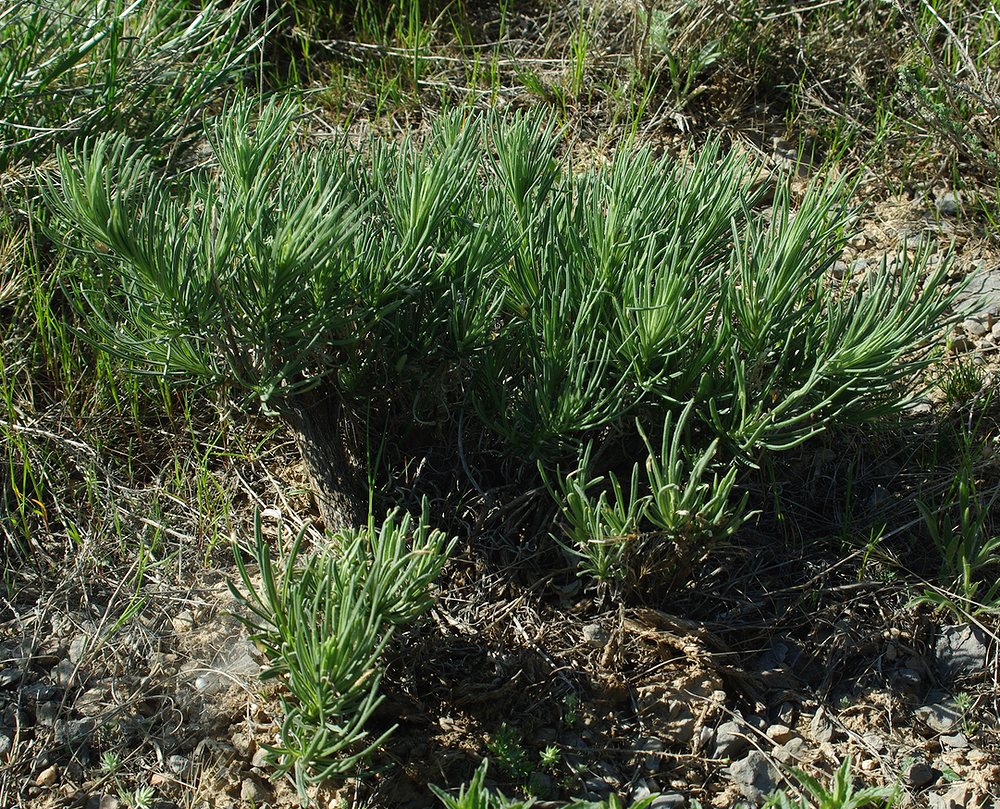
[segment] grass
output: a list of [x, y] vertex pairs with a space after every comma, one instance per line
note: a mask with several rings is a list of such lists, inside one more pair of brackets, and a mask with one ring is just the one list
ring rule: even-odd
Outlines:
[[[993, 364], [947, 356], [937, 336], [952, 317], [947, 290], [976, 243], [997, 249], [996, 11], [984, 2], [815, 3], [793, 14], [750, 0], [733, 10], [661, 0], [632, 4], [284, 4], [266, 17], [258, 4], [93, 4], [17, 1], [0, 15], [0, 81], [0, 411], [0, 531], [3, 537], [4, 668], [21, 672], [20, 688], [55, 680], [54, 663], [77, 631], [92, 637], [61, 718], [85, 692], [133, 673], [142, 690], [115, 684], [124, 701], [91, 739], [89, 757], [23, 712], [0, 723], [12, 746], [0, 778], [0, 806], [44, 801], [38, 762], [49, 754], [66, 789], [117, 791], [126, 806], [195, 800], [177, 781], [150, 783], [172, 754], [194, 757], [192, 740], [163, 735], [173, 704], [191, 710], [171, 656], [195, 655], [168, 623], [182, 604], [201, 622], [222, 579], [232, 580], [273, 675], [239, 704], [275, 767], [308, 795], [363, 772], [346, 804], [396, 805], [391, 783], [404, 772], [448, 806], [523, 806], [540, 787], [568, 806], [618, 806], [618, 796], [587, 803], [578, 767], [607, 759], [620, 774], [631, 768], [630, 691], [668, 672], [678, 650], [633, 629], [645, 606], [709, 627], [729, 650], [698, 656], [685, 623], [686, 655], [747, 668], [776, 633], [792, 636], [828, 669], [812, 696], [833, 706], [837, 680], [868, 684], [900, 664], [824, 640], [825, 626], [862, 634], [972, 620], [995, 632], [996, 562]], [[931, 266], [910, 243], [866, 280], [833, 274], [874, 203], [903, 191], [930, 201], [936, 188], [963, 191], [963, 216], [935, 221], [961, 234], [953, 264]], [[360, 517], [337, 533], [320, 533], [306, 476], [310, 432], [333, 414]], [[895, 784], [849, 764], [795, 775], [800, 786], [771, 796], [771, 806], [890, 805]], [[680, 747], [667, 746], [663, 777], [708, 803], [723, 777]], [[772, 173], [774, 137], [790, 141], [815, 182]], [[570, 639], [610, 616], [623, 616], [600, 649]], [[969, 738], [993, 756], [991, 715], [977, 707]], [[906, 408], [916, 393], [938, 403], [923, 417]], [[18, 644], [32, 640], [36, 663], [18, 663]], [[963, 704], [987, 705], [969, 676]], [[418, 739], [438, 770], [419, 769]], [[459, 537], [446, 565], [444, 535]], [[627, 684], [624, 703], [607, 678]]]

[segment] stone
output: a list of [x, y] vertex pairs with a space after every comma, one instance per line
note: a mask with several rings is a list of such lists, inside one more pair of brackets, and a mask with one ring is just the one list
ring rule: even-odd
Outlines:
[[990, 331], [982, 321], [977, 318], [967, 318], [963, 321], [962, 325], [965, 332], [973, 337], [977, 338], [985, 336]]
[[177, 775], [183, 775], [189, 771], [191, 767], [191, 763], [186, 757], [174, 754], [168, 757], [167, 761], [167, 765], [171, 772]]
[[938, 698], [942, 701], [934, 701], [918, 708], [915, 713], [918, 719], [926, 724], [929, 729], [939, 734], [947, 734], [960, 722], [961, 716], [953, 706], [943, 701], [943, 695], [938, 694]]
[[712, 757], [718, 759], [728, 758], [732, 759], [736, 758], [746, 751], [749, 745], [748, 741], [739, 723], [732, 721], [721, 723], [716, 731]]
[[831, 268], [831, 275], [838, 280], [842, 279], [850, 272], [850, 267], [845, 261], [836, 261]]
[[767, 729], [766, 734], [771, 740], [778, 744], [783, 744], [795, 736], [794, 730], [784, 725], [778, 724], [774, 724]]
[[241, 800], [247, 805], [257, 805], [269, 799], [271, 790], [262, 780], [254, 776], [247, 776], [241, 781], [240, 794]]
[[922, 679], [920, 674], [916, 669], [905, 667], [897, 670], [897, 678], [901, 685], [911, 689], [919, 687]]
[[831, 722], [825, 709], [820, 707], [814, 715], [810, 723], [810, 731], [813, 738], [818, 742], [822, 744], [829, 744], [837, 737], [837, 731], [832, 722]]
[[950, 680], [956, 677], [977, 672], [985, 667], [987, 654], [987, 638], [985, 632], [979, 627], [969, 624], [942, 627], [936, 640], [934, 649], [935, 659], [938, 670], [943, 677]]
[[682, 809], [688, 805], [687, 798], [682, 794], [678, 792], [667, 792], [659, 795], [653, 799], [649, 806], [649, 809]]
[[959, 192], [947, 191], [937, 196], [934, 202], [935, 207], [940, 214], [946, 216], [957, 216], [962, 210], [961, 196]]
[[928, 795], [928, 809], [965, 809], [979, 804], [974, 802], [974, 795], [970, 787], [964, 783], [955, 783], [943, 794], [932, 793]]
[[55, 725], [58, 719], [60, 711], [60, 703], [52, 701], [47, 701], [38, 703], [35, 708], [35, 714], [36, 720], [39, 724], [50, 727]]
[[0, 733], [0, 756], [5, 755], [11, 748], [13, 743], [11, 737], [4, 733]]
[[930, 784], [938, 777], [933, 769], [926, 762], [919, 761], [911, 764], [903, 771], [903, 778], [907, 785], [914, 789], [920, 789]]
[[263, 748], [259, 747], [253, 755], [252, 761], [251, 763], [253, 768], [260, 769], [264, 769], [268, 766], [267, 755], [267, 751]]
[[171, 626], [175, 634], [182, 634], [191, 631], [194, 627], [194, 616], [190, 610], [182, 610], [170, 618]]
[[582, 632], [584, 643], [594, 648], [601, 649], [606, 646], [610, 638], [610, 633], [600, 625], [595, 623], [584, 625]]
[[55, 684], [63, 688], [68, 688], [72, 683], [75, 677], [77, 670], [77, 666], [67, 658], [60, 661], [51, 671], [51, 678]]
[[87, 742], [96, 730], [96, 722], [91, 718], [85, 718], [74, 720], [64, 721], [56, 723], [56, 741], [60, 744], [72, 746]]
[[786, 701], [781, 704], [778, 713], [778, 723], [784, 725], [791, 727], [795, 724], [798, 714], [798, 708], [794, 703]]
[[964, 750], [969, 748], [970, 744], [968, 738], [962, 733], [951, 735], [942, 735], [939, 741], [943, 746], [951, 749], [960, 750]]
[[649, 773], [656, 773], [663, 766], [663, 757], [657, 754], [665, 752], [665, 745], [661, 739], [654, 737], [639, 737], [635, 743], [635, 749], [641, 753], [645, 754], [642, 764], [643, 769]]
[[42, 770], [36, 778], [34, 784], [40, 787], [51, 787], [58, 781], [58, 769], [56, 765], [52, 765]]
[[22, 672], [20, 668], [7, 668], [0, 670], [0, 688], [6, 688], [17, 684], [21, 680]]
[[730, 765], [729, 770], [730, 778], [743, 794], [747, 798], [752, 801], [761, 801], [767, 795], [774, 791], [781, 775], [762, 752], [753, 750], [746, 757]]
[[785, 743], [774, 748], [772, 755], [783, 764], [794, 764], [803, 760], [806, 756], [808, 752], [808, 745], [802, 737], [795, 736]]
[[119, 803], [118, 799], [111, 795], [105, 794], [91, 795], [85, 805], [85, 809], [119, 809]]
[[91, 641], [90, 636], [83, 634], [78, 634], [70, 641], [68, 652], [68, 660], [75, 665], [81, 662], [89, 649]]

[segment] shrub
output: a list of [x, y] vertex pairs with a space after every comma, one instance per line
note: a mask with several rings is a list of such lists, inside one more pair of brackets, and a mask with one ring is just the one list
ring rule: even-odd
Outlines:
[[[444, 116], [418, 147], [411, 138], [354, 151], [344, 146], [304, 149], [293, 138], [294, 106], [272, 101], [255, 116], [248, 103], [235, 103], [209, 137], [219, 168], [181, 187], [154, 176], [149, 159], [123, 138], [101, 138], [60, 154], [61, 180], [46, 193], [53, 210], [85, 240], [95, 269], [73, 281], [92, 339], [147, 372], [192, 379], [259, 401], [289, 425], [307, 462], [325, 521], [333, 528], [357, 522], [357, 448], [351, 426], [395, 408], [408, 416], [421, 398], [438, 402], [438, 427], [470, 399], [482, 428], [508, 459], [548, 470], [580, 462], [584, 447], [592, 443], [585, 484], [605, 476], [613, 488], [589, 514], [638, 518], [669, 534], [724, 535], [741, 521], [726, 505], [739, 473], [710, 465], [755, 464], [763, 453], [794, 447], [837, 421], [869, 421], [900, 410], [929, 359], [934, 338], [947, 320], [951, 296], [942, 292], [947, 262], [928, 274], [921, 250], [847, 288], [828, 274], [848, 237], [851, 219], [844, 182], [811, 186], [794, 214], [786, 184], [777, 179], [773, 206], [764, 210], [760, 166], [711, 142], [686, 165], [624, 144], [608, 163], [579, 166], [560, 156], [563, 141], [549, 120], [532, 114], [506, 119]], [[615, 501], [626, 494], [610, 475], [645, 445], [652, 459], [648, 478], [632, 488], [649, 503], [636, 511]], [[685, 430], [679, 440], [659, 428], [684, 409]], [[593, 487], [556, 486], [585, 499]]]

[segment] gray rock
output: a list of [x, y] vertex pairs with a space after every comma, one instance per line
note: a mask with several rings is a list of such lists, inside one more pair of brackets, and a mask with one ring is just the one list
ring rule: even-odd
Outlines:
[[962, 733], [951, 735], [945, 735], [941, 737], [939, 741], [943, 746], [951, 749], [960, 750], [968, 749], [970, 745], [968, 738]]
[[956, 216], [961, 212], [962, 208], [961, 197], [958, 192], [948, 191], [937, 196], [934, 202], [935, 207], [941, 215], [950, 216]]
[[191, 763], [186, 757], [179, 755], [171, 755], [167, 760], [167, 766], [174, 774], [183, 775], [187, 773], [191, 767]]
[[590, 778], [584, 781], [584, 788], [589, 798], [603, 799], [609, 796], [613, 790], [613, 786], [609, 782], [602, 778]]
[[897, 670], [897, 678], [901, 685], [910, 688], [915, 688], [919, 686], [922, 679], [920, 674], [916, 669], [905, 667]]
[[820, 743], [830, 743], [837, 737], [837, 731], [830, 720], [825, 709], [820, 707], [814, 715], [810, 723], [810, 731], [813, 738]]
[[87, 741], [96, 729], [96, 722], [90, 718], [74, 720], [56, 723], [56, 739], [58, 743], [66, 745], [77, 745]]
[[263, 748], [259, 747], [254, 754], [251, 763], [254, 768], [259, 769], [263, 769], [268, 766], [267, 757], [267, 751]]
[[68, 651], [68, 658], [71, 663], [76, 664], [80, 662], [86, 654], [91, 644], [91, 637], [85, 634], [79, 634], [74, 637], [70, 643]]
[[66, 688], [71, 685], [77, 670], [77, 666], [68, 659], [63, 659], [51, 670], [51, 677], [54, 683], [62, 688]]
[[119, 809], [119, 800], [112, 795], [102, 794], [92, 795], [87, 801], [85, 805], [85, 809]]
[[932, 783], [936, 777], [936, 773], [929, 765], [924, 762], [915, 762], [907, 767], [903, 773], [903, 779], [911, 788], [920, 789]]
[[944, 701], [943, 695], [937, 694], [938, 699], [918, 708], [915, 712], [916, 717], [926, 724], [928, 728], [937, 733], [947, 734], [960, 722], [961, 716], [951, 703]]
[[730, 778], [745, 796], [752, 801], [760, 801], [768, 794], [774, 791], [780, 778], [780, 774], [763, 753], [755, 750], [750, 752], [746, 757], [730, 765], [729, 770]]
[[985, 336], [989, 330], [983, 322], [977, 318], [967, 318], [963, 321], [962, 325], [967, 334], [977, 338]]
[[240, 796], [244, 804], [249, 805], [258, 805], [267, 800], [270, 796], [270, 788], [258, 778], [254, 776], [247, 776], [241, 781]]
[[785, 701], [780, 705], [778, 713], [778, 722], [783, 725], [794, 727], [798, 714], [798, 708], [794, 703]]
[[983, 265], [974, 269], [968, 277], [968, 283], [956, 297], [956, 310], [968, 316], [979, 313], [994, 311], [1000, 311], [1000, 266], [989, 269]]
[[734, 759], [742, 754], [749, 746], [748, 741], [740, 725], [732, 720], [721, 724], [716, 731], [713, 758], [719, 759], [724, 758]]
[[610, 633], [600, 625], [595, 623], [584, 625], [582, 632], [584, 642], [588, 645], [594, 648], [604, 648], [610, 638]]
[[664, 753], [665, 747], [663, 741], [655, 737], [639, 737], [635, 743], [635, 749], [641, 753], [646, 754], [642, 764], [643, 769], [649, 773], [657, 773], [663, 764], [663, 757], [657, 754]]
[[8, 735], [4, 733], [0, 733], [0, 756], [4, 755], [11, 749], [12, 745], [12, 738]]
[[651, 803], [648, 809], [681, 809], [688, 805], [687, 798], [683, 794], [676, 792], [669, 792], [658, 795]]
[[772, 755], [783, 764], [794, 764], [804, 759], [808, 752], [808, 746], [804, 739], [800, 737], [794, 737], [785, 743], [777, 747], [772, 751]]
[[47, 683], [37, 682], [26, 686], [21, 689], [21, 693], [22, 697], [30, 701], [39, 702], [54, 701], [58, 698], [60, 689]]
[[978, 671], [985, 667], [987, 654], [987, 640], [985, 632], [977, 626], [968, 624], [942, 627], [935, 644], [935, 658], [938, 669], [942, 676], [949, 679]]
[[844, 261], [836, 261], [831, 269], [831, 275], [838, 280], [842, 279], [847, 275], [850, 270], [850, 266]]
[[5, 688], [16, 684], [21, 680], [22, 672], [20, 668], [7, 668], [0, 671], [0, 688]]

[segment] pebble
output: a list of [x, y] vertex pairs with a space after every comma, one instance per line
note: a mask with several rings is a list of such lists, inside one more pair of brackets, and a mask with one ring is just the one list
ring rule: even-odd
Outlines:
[[0, 756], [4, 755], [11, 749], [12, 745], [12, 738], [6, 734], [0, 732]]
[[245, 804], [252, 805], [258, 805], [267, 800], [270, 796], [270, 789], [260, 779], [253, 776], [248, 776], [243, 779], [241, 784], [240, 795], [241, 799]]
[[93, 795], [86, 801], [85, 809], [119, 809], [119, 800], [113, 796], [105, 794]]
[[610, 638], [610, 633], [600, 625], [595, 623], [584, 625], [582, 632], [584, 642], [591, 647], [600, 649], [605, 647]]
[[783, 764], [791, 764], [803, 760], [808, 752], [808, 747], [804, 739], [800, 737], [794, 737], [786, 743], [777, 747], [772, 751], [772, 755]]
[[603, 778], [589, 778], [584, 783], [584, 787], [589, 796], [596, 797], [599, 799], [604, 799], [612, 793], [614, 787]]
[[961, 195], [957, 192], [949, 191], [943, 193], [936, 197], [934, 204], [939, 213], [946, 216], [954, 216], [960, 213], [962, 207], [961, 202]]
[[776, 724], [771, 726], [767, 729], [766, 734], [770, 739], [778, 744], [782, 744], [788, 741], [794, 737], [794, 731], [790, 728], [784, 725]]
[[928, 728], [937, 733], [946, 734], [953, 729], [960, 720], [958, 712], [951, 706], [942, 702], [932, 702], [918, 708], [915, 713], [917, 718], [926, 724]]
[[194, 616], [190, 610], [182, 610], [170, 618], [170, 623], [175, 634], [182, 634], [192, 630], [194, 626]]
[[190, 761], [186, 757], [179, 755], [171, 755], [167, 760], [167, 766], [172, 772], [178, 775], [184, 775], [191, 767]]
[[963, 733], [959, 733], [954, 735], [945, 735], [940, 738], [940, 742], [943, 746], [951, 749], [960, 750], [968, 749], [970, 745], [968, 738]]
[[981, 628], [966, 624], [942, 627], [936, 640], [934, 650], [936, 663], [939, 671], [947, 680], [963, 675], [975, 673], [985, 666], [987, 653], [986, 636]]
[[68, 659], [63, 659], [51, 670], [51, 677], [54, 683], [62, 688], [66, 688], [71, 685], [77, 670], [77, 666]]
[[729, 766], [729, 774], [731, 779], [745, 796], [752, 801], [760, 801], [774, 790], [781, 775], [762, 752], [754, 750], [745, 757]]
[[39, 724], [47, 726], [54, 726], [59, 716], [60, 706], [59, 702], [49, 701], [38, 703], [35, 708], [35, 712], [36, 720]]
[[20, 681], [22, 676], [22, 671], [18, 668], [7, 668], [0, 671], [0, 689], [14, 685]]
[[257, 769], [263, 769], [268, 766], [267, 757], [267, 751], [263, 748], [259, 747], [253, 755], [252, 762], [252, 766]]
[[35, 779], [35, 784], [40, 787], [50, 787], [54, 785], [58, 778], [58, 769], [56, 765], [52, 765], [43, 770]]
[[915, 762], [907, 767], [903, 774], [903, 778], [908, 785], [915, 789], [920, 789], [932, 783], [936, 777], [935, 771], [929, 765], [924, 762]]
[[986, 325], [982, 321], [977, 318], [966, 318], [962, 324], [963, 328], [967, 334], [977, 338], [985, 336], [990, 331]]
[[918, 687], [922, 680], [920, 673], [915, 669], [904, 667], [897, 670], [897, 676], [900, 683], [905, 686], [912, 688]]
[[687, 799], [683, 794], [676, 792], [669, 792], [658, 795], [650, 804], [648, 809], [681, 809], [688, 805]]
[[716, 731], [713, 758], [720, 759], [725, 758], [734, 759], [743, 753], [749, 745], [740, 725], [732, 720], [721, 724]]
[[778, 712], [778, 719], [779, 723], [790, 727], [794, 726], [798, 713], [798, 708], [794, 703], [785, 701], [781, 705]]

